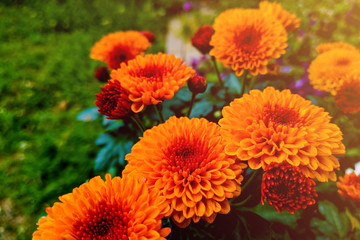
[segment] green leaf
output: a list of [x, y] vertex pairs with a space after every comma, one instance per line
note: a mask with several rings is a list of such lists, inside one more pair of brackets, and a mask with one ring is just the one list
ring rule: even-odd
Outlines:
[[335, 205], [328, 201], [324, 201], [319, 203], [319, 212], [323, 215], [324, 215], [327, 221], [333, 226], [334, 226], [337, 231], [336, 232], [340, 233], [342, 225], [342, 222], [341, 224], [339, 213]]
[[345, 213], [348, 218], [349, 218], [352, 228], [352, 230], [356, 230], [354, 229], [360, 230], [360, 223], [359, 219], [353, 216], [348, 209], [347, 207]]
[[280, 213], [272, 206], [268, 205], [270, 204], [265, 203], [264, 205], [259, 204], [258, 206], [252, 209], [253, 211], [265, 219], [269, 221], [277, 221], [289, 226], [296, 226], [296, 222], [299, 217], [300, 217], [300, 213], [298, 212], [294, 212], [296, 213], [292, 214], [287, 211], [283, 211]]
[[78, 114], [77, 119], [77, 120], [87, 122], [93, 121], [97, 119], [100, 114], [98, 111], [98, 107], [92, 107], [85, 110]]
[[360, 156], [360, 148], [350, 148], [346, 150], [346, 155], [350, 157], [353, 157]]
[[329, 201], [320, 201], [319, 204], [319, 212], [325, 217], [325, 221], [317, 218], [312, 219], [311, 226], [317, 229], [321, 234], [330, 238], [331, 239], [342, 239], [348, 235], [350, 226], [350, 222], [348, 217], [344, 213], [340, 213], [334, 204]]
[[232, 94], [239, 94], [241, 91], [241, 84], [238, 79], [236, 75], [234, 74], [229, 74], [225, 77], [224, 82], [224, 86], [228, 88], [228, 92]]

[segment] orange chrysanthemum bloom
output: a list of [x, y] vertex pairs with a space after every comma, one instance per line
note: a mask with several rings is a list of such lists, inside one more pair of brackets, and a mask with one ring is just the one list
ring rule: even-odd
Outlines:
[[143, 55], [146, 50], [151, 47], [151, 43], [142, 33], [135, 31], [120, 31], [118, 32], [112, 33], [105, 36], [98, 42], [92, 47], [90, 56], [92, 59], [102, 61], [106, 63], [110, 69], [115, 69], [119, 68], [121, 63], [125, 63], [139, 55]]
[[352, 113], [360, 111], [360, 71], [354, 71], [354, 72], [348, 75], [344, 78], [344, 82], [343, 84], [337, 92], [335, 96], [336, 104], [344, 113]]
[[235, 156], [244, 161], [248, 161], [249, 167], [253, 169], [265, 168], [272, 163], [288, 163], [299, 168], [304, 173], [306, 177], [315, 178], [323, 182], [329, 179], [335, 181], [336, 177], [334, 170], [339, 168], [339, 163], [337, 159], [333, 154], [345, 154], [345, 148], [341, 141], [342, 139], [342, 134], [339, 128], [334, 124], [330, 123], [330, 117], [324, 109], [313, 105], [307, 100], [296, 94], [291, 94], [290, 90], [284, 90], [280, 92], [272, 87], [268, 87], [262, 92], [258, 90], [253, 90], [248, 94], [231, 102], [230, 106], [224, 107], [222, 111], [223, 117], [219, 122], [221, 129], [221, 134], [226, 142], [226, 146], [225, 151], [228, 155]]
[[111, 179], [111, 175], [107, 174], [106, 181], [102, 180], [99, 176], [92, 178], [89, 182], [82, 184], [79, 188], [75, 188], [72, 193], [66, 194], [59, 198], [61, 202], [57, 202], [53, 206], [46, 209], [48, 216], [40, 218], [37, 231], [33, 232], [33, 240], [45, 240], [82, 239], [86, 240], [101, 239], [113, 240], [142, 239], [164, 239], [171, 232], [170, 228], [161, 228], [162, 224], [162, 218], [169, 208], [165, 198], [159, 195], [159, 191], [156, 189], [149, 190], [147, 186], [136, 179], [131, 177], [126, 177], [122, 178], [118, 177]]
[[294, 31], [295, 29], [299, 28], [301, 20], [294, 14], [289, 13], [289, 12], [282, 7], [279, 3], [273, 2], [271, 3], [267, 1], [262, 1], [264, 2], [260, 2], [259, 7], [260, 11], [264, 13], [271, 15], [269, 16], [273, 16], [278, 20], [278, 22], [279, 20], [286, 30], [288, 32]]
[[187, 81], [191, 77], [196, 73], [191, 67], [187, 67], [185, 63], [182, 62], [182, 59], [177, 58], [173, 55], [159, 53], [155, 55], [150, 54], [143, 56], [139, 56], [125, 64], [121, 64], [121, 68], [114, 70], [111, 74], [112, 79], [120, 81], [122, 87], [126, 89], [129, 93], [129, 98], [133, 103], [131, 107], [132, 111], [136, 113], [141, 111], [146, 105], [157, 104], [167, 99], [171, 99], [174, 95]]
[[287, 46], [287, 34], [281, 23], [274, 18], [264, 14], [262, 11], [253, 9], [230, 9], [220, 14], [215, 20], [213, 27], [215, 31], [210, 43], [213, 47], [209, 54], [213, 56], [226, 66], [231, 65], [237, 76], [242, 75], [244, 69], [249, 69], [251, 74], [256, 75], [260, 73], [267, 74], [267, 65], [270, 60], [278, 58], [284, 53]]
[[334, 42], [332, 43], [325, 43], [319, 44], [316, 48], [316, 52], [320, 54], [326, 52], [336, 49], [345, 49], [353, 51], [358, 51], [358, 49], [352, 45], [347, 43], [341, 42]]
[[344, 177], [339, 177], [339, 181], [337, 183], [338, 190], [339, 194], [346, 198], [350, 199], [357, 202], [360, 202], [360, 175], [356, 175], [355, 171], [350, 173], [351, 174], [345, 174]]
[[198, 222], [201, 218], [210, 223], [214, 221], [217, 213], [227, 214], [230, 210], [229, 199], [239, 195], [241, 191], [240, 184], [243, 179], [242, 173], [246, 165], [236, 158], [227, 156], [224, 152], [224, 145], [221, 138], [218, 125], [205, 119], [191, 118], [193, 119], [172, 117], [164, 123], [144, 132], [144, 136], [134, 145], [130, 154], [126, 155], [125, 159], [129, 161], [123, 173], [125, 175], [133, 175], [143, 177], [150, 189], [156, 188], [160, 189], [161, 195], [167, 198], [171, 208], [166, 215], [171, 218], [179, 227], [187, 227], [191, 221]]
[[329, 92], [333, 95], [335, 95], [338, 89], [342, 86], [345, 76], [349, 73], [356, 69], [360, 69], [360, 52], [351, 50], [338, 48], [330, 51], [325, 52], [317, 56], [311, 63], [308, 69], [310, 83], [315, 89]]

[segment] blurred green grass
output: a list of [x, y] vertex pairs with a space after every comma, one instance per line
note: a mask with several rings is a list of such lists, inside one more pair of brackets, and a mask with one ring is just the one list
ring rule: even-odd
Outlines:
[[150, 50], [154, 52], [163, 51], [165, 31], [167, 11], [177, 11], [182, 5], [182, 1], [171, 3], [162, 2], [160, 7], [155, 5], [150, 1], [112, 1], [108, 0], [78, 1], [51, 1], [1, 1], [0, 6], [0, 92], [1, 96], [0, 107], [0, 182], [0, 239], [30, 239], [38, 218], [45, 213], [45, 207], [53, 204], [59, 196], [69, 192], [93, 176], [93, 161], [98, 149], [94, 143], [101, 129], [101, 124], [91, 124], [77, 121], [76, 117], [83, 109], [94, 106], [95, 95], [101, 85], [93, 76], [94, 69], [103, 64], [89, 59], [89, 52], [94, 43], [107, 33], [122, 30], [149, 30], [157, 34], [157, 41]]

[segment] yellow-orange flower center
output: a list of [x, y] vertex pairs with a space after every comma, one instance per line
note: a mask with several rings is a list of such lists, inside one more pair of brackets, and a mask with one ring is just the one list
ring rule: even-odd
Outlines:
[[193, 145], [189, 145], [187, 140], [183, 138], [174, 141], [173, 145], [169, 146], [165, 155], [168, 156], [168, 160], [169, 166], [174, 167], [178, 171], [182, 170], [183, 171], [188, 171], [186, 172], [191, 173], [196, 169], [198, 169], [201, 162], [203, 158], [199, 152], [201, 149]]
[[109, 207], [109, 203], [103, 202], [98, 205], [96, 209], [89, 210], [87, 213], [89, 217], [84, 222], [84, 219], [80, 220], [74, 224], [74, 228], [78, 231], [76, 235], [79, 239], [87, 240], [98, 239], [119, 239], [120, 235], [123, 238], [127, 239], [127, 227], [129, 218], [128, 213], [131, 210], [126, 208], [124, 212], [118, 204], [114, 204]]
[[236, 47], [238, 48], [242, 48], [244, 52], [245, 51], [253, 51], [257, 47], [259, 43], [261, 38], [261, 34], [259, 34], [257, 30], [253, 27], [249, 27], [239, 32], [234, 34], [234, 42], [236, 43]]
[[339, 58], [336, 63], [336, 65], [342, 66], [346, 66], [346, 65], [350, 64], [351, 60], [350, 62], [350, 59], [346, 58]]
[[302, 122], [298, 111], [297, 113], [294, 109], [277, 105], [275, 105], [267, 104], [264, 108], [263, 117], [263, 121], [268, 128], [270, 124], [277, 125], [281, 124], [282, 125], [286, 125], [292, 127], [302, 125], [303, 122]]

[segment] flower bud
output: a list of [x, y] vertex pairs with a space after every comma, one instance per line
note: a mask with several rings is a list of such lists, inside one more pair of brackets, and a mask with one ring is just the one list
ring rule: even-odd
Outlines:
[[129, 116], [133, 114], [131, 110], [131, 106], [132, 102], [129, 100], [127, 91], [121, 87], [120, 82], [116, 80], [111, 81], [103, 87], [100, 87], [102, 92], [96, 95], [97, 100], [95, 103], [99, 108], [99, 112], [107, 116], [107, 119], [121, 119]]
[[196, 74], [192, 77], [192, 78], [188, 80], [188, 87], [191, 92], [195, 94], [201, 93], [205, 92], [205, 91], [207, 87], [207, 82], [205, 78]]
[[109, 72], [107, 68], [105, 67], [99, 67], [99, 69], [98, 67], [94, 73], [95, 78], [99, 81], [102, 82], [107, 82], [110, 78]]
[[142, 32], [141, 32], [143, 36], [145, 36], [151, 44], [152, 43], [156, 40], [156, 38], [155, 34], [149, 31], [144, 31]]
[[192, 45], [197, 49], [203, 54], [207, 54], [212, 48], [213, 47], [209, 44], [212, 36], [214, 32], [213, 28], [209, 25], [205, 25], [201, 27], [200, 27], [191, 39]]

